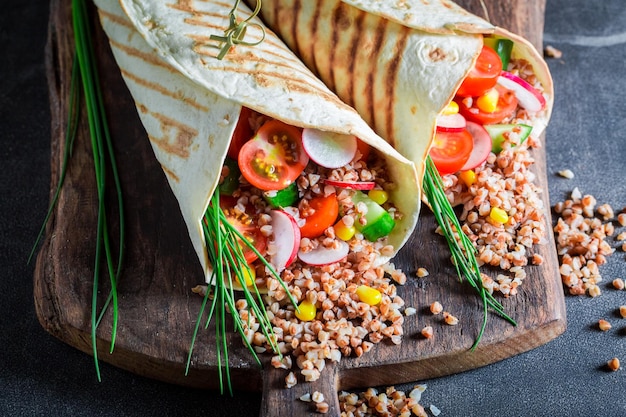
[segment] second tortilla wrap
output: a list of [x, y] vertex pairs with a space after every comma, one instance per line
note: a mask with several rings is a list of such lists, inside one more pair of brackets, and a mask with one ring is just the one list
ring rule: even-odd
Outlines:
[[[205, 9], [194, 12], [182, 7], [173, 12], [160, 2], [152, 2], [157, 14], [148, 13], [151, 4], [127, 1], [127, 8], [135, 18], [135, 27], [116, 0], [97, 0], [101, 21], [124, 79], [134, 99], [141, 120], [146, 130], [156, 156], [178, 201], [195, 250], [209, 280], [211, 269], [207, 256], [201, 221], [218, 182], [221, 170], [242, 106], [246, 106], [295, 126], [309, 127], [356, 136], [376, 149], [386, 160], [390, 176], [397, 186], [392, 197], [397, 207], [404, 215], [389, 237], [389, 242], [398, 251], [413, 231], [419, 214], [419, 186], [414, 166], [374, 133], [355, 111], [343, 103], [316, 78], [280, 41], [269, 34], [261, 47], [239, 46], [221, 62], [214, 58], [218, 47], [205, 45], [207, 36], [188, 32], [194, 29], [204, 33], [209, 26], [214, 33], [222, 32], [228, 25], [229, 5], [205, 2]], [[159, 35], [174, 32], [180, 34], [171, 39]], [[173, 22], [179, 22], [183, 27], [172, 28]], [[154, 41], [151, 46], [145, 39]]]
[[[454, 97], [457, 90], [477, 59], [483, 45], [483, 33], [511, 39], [515, 42], [512, 58], [523, 58], [530, 62], [546, 96], [547, 106], [541, 114], [535, 115], [533, 135], [539, 135], [547, 126], [553, 102], [553, 84], [547, 65], [535, 48], [523, 38], [495, 26], [447, 0], [420, 1], [322, 0], [313, 2], [298, 0], [263, 0], [261, 11], [263, 21], [278, 34], [329, 87], [344, 101], [355, 108], [377, 133], [417, 165], [420, 178], [423, 174], [423, 164], [434, 137], [436, 118]], [[256, 4], [256, 0], [247, 0], [250, 5]]]

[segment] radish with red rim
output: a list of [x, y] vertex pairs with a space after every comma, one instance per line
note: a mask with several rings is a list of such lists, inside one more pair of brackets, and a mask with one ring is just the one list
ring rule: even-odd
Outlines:
[[324, 179], [323, 181], [325, 184], [337, 187], [356, 190], [371, 190], [375, 187], [376, 183], [372, 181], [348, 181], [338, 180]]
[[452, 114], [444, 114], [437, 116], [436, 123], [436, 127], [437, 131], [446, 132], [459, 132], [466, 128], [466, 120], [464, 116], [459, 113], [454, 113]]
[[471, 134], [473, 141], [473, 148], [467, 161], [461, 169], [463, 171], [476, 168], [485, 162], [489, 155], [492, 149], [492, 141], [491, 137], [487, 131], [482, 125], [468, 121], [467, 123], [466, 130]]
[[303, 262], [309, 265], [316, 266], [320, 266], [327, 265], [338, 262], [345, 258], [349, 252], [349, 245], [345, 242], [337, 239], [338, 246], [329, 248], [322, 245], [317, 246], [315, 249], [306, 252], [301, 250], [298, 253], [298, 258]]
[[546, 105], [546, 101], [542, 94], [534, 87], [526, 81], [516, 75], [506, 71], [502, 71], [498, 79], [497, 83], [510, 90], [514, 91], [520, 106], [531, 112], [537, 112], [543, 109]]
[[270, 215], [272, 220], [272, 224], [274, 243], [277, 248], [276, 253], [272, 255], [270, 261], [274, 268], [279, 272], [289, 266], [295, 259], [299, 249], [301, 237], [301, 233], [296, 221], [291, 215], [284, 211], [280, 210], [271, 210]]
[[331, 169], [343, 167], [352, 161], [356, 154], [358, 145], [356, 136], [350, 135], [346, 135], [309, 128], [305, 128], [302, 132], [302, 145], [309, 158], [319, 165]]

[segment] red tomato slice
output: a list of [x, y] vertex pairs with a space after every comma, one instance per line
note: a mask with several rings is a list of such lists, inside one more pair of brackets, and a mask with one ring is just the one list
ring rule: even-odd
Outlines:
[[311, 215], [305, 217], [305, 213], [301, 213], [301, 215], [306, 221], [304, 225], [300, 227], [301, 237], [314, 238], [322, 235], [326, 229], [334, 224], [339, 213], [339, 206], [337, 198], [335, 194], [324, 197], [318, 197], [314, 198], [309, 201], [309, 206], [315, 210]]
[[[228, 222], [237, 229], [254, 248], [262, 255], [266, 254], [267, 244], [267, 238], [263, 235], [250, 216], [246, 214], [236, 214], [234, 210], [230, 209], [223, 209]], [[245, 260], [249, 264], [258, 258], [257, 254], [244, 242], [239, 241]]]
[[468, 96], [479, 96], [487, 90], [495, 85], [502, 69], [502, 62], [498, 54], [491, 48], [484, 45], [481, 51], [474, 66], [462, 83], [457, 92], [457, 95], [465, 97]]
[[439, 172], [443, 175], [459, 171], [464, 165], [468, 159], [473, 149], [473, 140], [472, 135], [466, 130], [459, 132], [437, 132], [430, 150], [430, 155]]
[[467, 120], [482, 124], [495, 124], [499, 123], [507, 117], [511, 116], [515, 111], [518, 104], [518, 100], [514, 92], [499, 85], [495, 86], [499, 94], [498, 102], [495, 111], [490, 113], [480, 110], [476, 105], [476, 99], [472, 100], [472, 107], [467, 107], [462, 100], [457, 100], [459, 107], [459, 111]]
[[239, 151], [243, 145], [253, 137], [253, 132], [250, 126], [249, 120], [252, 114], [252, 110], [246, 107], [242, 107], [239, 118], [232, 137], [227, 154], [232, 160], [237, 160], [238, 158]]
[[238, 163], [242, 174], [250, 184], [257, 188], [268, 191], [284, 189], [296, 179], [307, 165], [309, 158], [302, 146], [300, 129], [276, 120], [270, 120], [261, 127], [253, 139], [247, 142], [242, 146], [238, 156]]
[[370, 151], [370, 145], [363, 141], [357, 138], [357, 156], [360, 152], [361, 158], [360, 156], [360, 160], [365, 161], [368, 159]]

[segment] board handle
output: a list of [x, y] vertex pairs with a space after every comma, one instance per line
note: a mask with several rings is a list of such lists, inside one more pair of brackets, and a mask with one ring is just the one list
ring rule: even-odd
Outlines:
[[325, 403], [328, 404], [328, 411], [324, 414], [330, 416], [340, 415], [338, 395], [338, 370], [334, 362], [328, 361], [318, 380], [313, 382], [305, 382], [302, 377], [298, 375], [298, 384], [287, 389], [285, 379], [291, 370], [296, 375], [300, 374], [298, 370], [277, 369], [269, 365], [263, 371], [263, 385], [260, 417], [266, 417], [321, 416], [316, 407], [316, 403], [312, 401], [308, 402], [299, 399], [307, 394], [312, 396], [315, 391], [323, 394]]

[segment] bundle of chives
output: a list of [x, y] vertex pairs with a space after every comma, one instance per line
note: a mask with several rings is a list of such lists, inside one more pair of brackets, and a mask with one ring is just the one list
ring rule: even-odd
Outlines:
[[[96, 248], [95, 252], [91, 316], [91, 332], [92, 348], [98, 380], [101, 380], [98, 356], [96, 330], [110, 304], [112, 308], [112, 322], [110, 352], [114, 350], [118, 321], [118, 308], [117, 285], [121, 270], [124, 256], [125, 231], [122, 190], [117, 168], [113, 146], [109, 132], [99, 80], [88, 12], [85, 0], [72, 0], [72, 16], [76, 53], [76, 61], [82, 82], [93, 155], [94, 167], [98, 196], [98, 214], [96, 230]], [[105, 206], [106, 176], [107, 166], [111, 171], [116, 192], [119, 216], [119, 252], [115, 265], [111, 245]], [[97, 311], [99, 282], [102, 269], [103, 254], [110, 281], [110, 293], [99, 315]]]
[[445, 194], [442, 179], [430, 156], [428, 156], [425, 163], [426, 167], [423, 183], [424, 192], [428, 203], [451, 251], [452, 261], [460, 278], [465, 277], [472, 287], [478, 291], [483, 303], [483, 321], [478, 335], [473, 345], [472, 350], [476, 348], [485, 330], [489, 308], [493, 309], [497, 314], [515, 326], [515, 321], [505, 313], [502, 305], [484, 288], [478, 263], [475, 254], [475, 249], [470, 239], [464, 233], [453, 209]]

